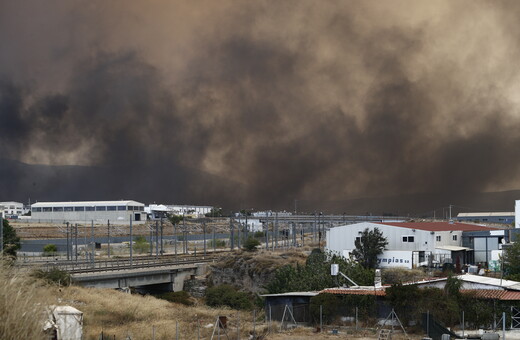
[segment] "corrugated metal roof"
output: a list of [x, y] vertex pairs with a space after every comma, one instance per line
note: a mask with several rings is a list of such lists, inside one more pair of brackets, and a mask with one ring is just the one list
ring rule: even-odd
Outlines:
[[456, 216], [459, 217], [484, 217], [488, 216], [492, 217], [509, 216], [515, 216], [515, 212], [470, 212], [468, 213], [460, 213]]
[[377, 222], [377, 224], [399, 227], [407, 228], [412, 229], [416, 229], [430, 231], [481, 231], [485, 230], [488, 231], [492, 230], [496, 230], [498, 228], [493, 228], [471, 224], [461, 223], [437, 222], [398, 222], [394, 223], [386, 222]]
[[348, 288], [329, 288], [321, 291], [320, 293], [338, 294], [343, 295], [368, 295], [385, 296], [386, 294], [384, 289], [368, 289]]
[[31, 205], [31, 207], [51, 207], [72, 206], [97, 206], [116, 205], [127, 204], [140, 205], [144, 206], [144, 204], [133, 200], [121, 200], [119, 201], [80, 201], [58, 202], [38, 202]]
[[317, 292], [313, 291], [314, 292], [291, 292], [276, 294], [264, 294], [259, 296], [264, 297], [275, 297], [290, 296], [294, 296], [298, 297], [299, 296], [312, 297], [317, 295], [321, 292]]

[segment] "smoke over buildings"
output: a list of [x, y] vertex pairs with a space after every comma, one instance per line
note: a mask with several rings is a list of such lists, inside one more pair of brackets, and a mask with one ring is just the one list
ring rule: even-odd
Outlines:
[[[258, 2], [216, 1], [106, 1], [0, 2], [0, 136], [1, 172], [13, 177], [0, 180], [2, 198], [49, 195], [60, 200], [89, 198], [116, 199], [125, 197], [151, 201], [192, 202], [250, 207], [290, 207], [294, 199], [313, 202], [422, 193], [449, 194], [514, 189], [519, 188], [520, 138], [518, 49], [518, 4], [471, 1], [422, 3], [413, 1], [369, 2], [268, 1]], [[50, 166], [41, 177], [29, 178], [15, 161]]]

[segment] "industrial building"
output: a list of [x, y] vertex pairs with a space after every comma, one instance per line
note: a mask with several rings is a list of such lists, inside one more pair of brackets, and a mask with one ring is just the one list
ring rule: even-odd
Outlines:
[[515, 220], [515, 212], [469, 212], [467, 213], [459, 213], [456, 218], [457, 221], [462, 222], [487, 223], [512, 224]]
[[462, 245], [462, 238], [463, 232], [472, 231], [488, 231], [497, 229], [472, 224], [441, 222], [390, 222], [378, 223], [365, 222], [355, 224], [336, 227], [329, 230], [326, 235], [327, 249], [348, 258], [351, 252], [356, 248], [355, 243], [365, 229], [371, 230], [378, 228], [386, 238], [388, 242], [386, 249], [378, 258], [380, 268], [397, 267], [412, 268], [423, 265], [450, 263], [461, 265], [465, 264], [470, 258], [467, 253], [473, 250]]
[[155, 204], [151, 204], [144, 208], [149, 218], [153, 220], [163, 218], [170, 214], [177, 215], [181, 215], [190, 216], [195, 218], [202, 217], [211, 212], [213, 208], [212, 206], [206, 206], [184, 205], [173, 205]]
[[146, 219], [146, 214], [144, 211], [144, 204], [133, 200], [122, 200], [120, 201], [89, 201], [67, 202], [39, 202], [31, 205], [31, 210], [32, 220], [36, 222], [44, 222], [61, 223], [65, 222], [76, 223], [88, 223], [92, 221], [95, 223], [107, 223], [108, 220], [113, 224], [128, 224], [131, 219], [135, 224], [145, 223]]
[[17, 217], [22, 215], [25, 213], [24, 208], [24, 204], [19, 202], [11, 201], [8, 201], [4, 202], [0, 202], [0, 206], [3, 212], [3, 216], [7, 218], [13, 217]]

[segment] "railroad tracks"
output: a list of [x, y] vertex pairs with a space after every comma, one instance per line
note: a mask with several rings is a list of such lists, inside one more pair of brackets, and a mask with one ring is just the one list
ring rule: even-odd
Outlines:
[[190, 265], [200, 263], [207, 263], [214, 262], [218, 257], [217, 255], [195, 256], [186, 256], [162, 255], [158, 257], [151, 256], [131, 258], [122, 258], [106, 260], [98, 260], [94, 262], [86, 261], [74, 262], [76, 261], [67, 261], [27, 264], [23, 264], [27, 268], [32, 268], [46, 271], [50, 271], [55, 269], [65, 271], [71, 274], [92, 273], [110, 271], [117, 271], [137, 269], [143, 269], [157, 267], [175, 266]]

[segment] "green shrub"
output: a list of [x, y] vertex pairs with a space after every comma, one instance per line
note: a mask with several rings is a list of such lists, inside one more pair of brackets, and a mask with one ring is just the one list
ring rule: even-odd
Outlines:
[[169, 302], [182, 304], [187, 306], [191, 306], [195, 304], [193, 302], [190, 298], [190, 296], [188, 292], [184, 291], [181, 291], [177, 292], [170, 292], [161, 294], [157, 296], [158, 298], [169, 301]]
[[55, 268], [54, 268], [49, 271], [40, 270], [36, 270], [32, 275], [34, 277], [45, 280], [47, 282], [52, 284], [56, 284], [60, 286], [66, 286], [70, 285], [71, 281], [71, 277], [69, 273], [65, 271]]
[[135, 238], [133, 248], [135, 252], [142, 253], [146, 252], [150, 249], [150, 245], [146, 240], [146, 238], [142, 236], [139, 236]]
[[248, 310], [252, 309], [253, 306], [251, 297], [246, 293], [237, 291], [232, 285], [223, 285], [211, 287], [206, 290], [206, 304], [213, 307], [224, 306], [228, 306], [234, 309]]
[[48, 244], [44, 246], [43, 249], [44, 256], [50, 256], [54, 255], [57, 251], [57, 246], [54, 244]]
[[255, 232], [253, 237], [256, 238], [263, 238], [265, 237], [265, 233], [262, 231], [257, 231]]
[[320, 305], [322, 308], [322, 315], [324, 323], [328, 323], [332, 322], [337, 313], [339, 306], [339, 300], [337, 296], [333, 294], [324, 293], [313, 297], [310, 300], [310, 312], [314, 322], [320, 322]]
[[219, 248], [225, 248], [226, 246], [227, 245], [225, 240], [219, 239], [214, 240], [210, 240], [209, 243], [209, 247], [214, 248], [212, 247]]
[[254, 238], [249, 237], [243, 244], [243, 249], [247, 251], [255, 251], [257, 246], [261, 245], [260, 244], [260, 241]]

